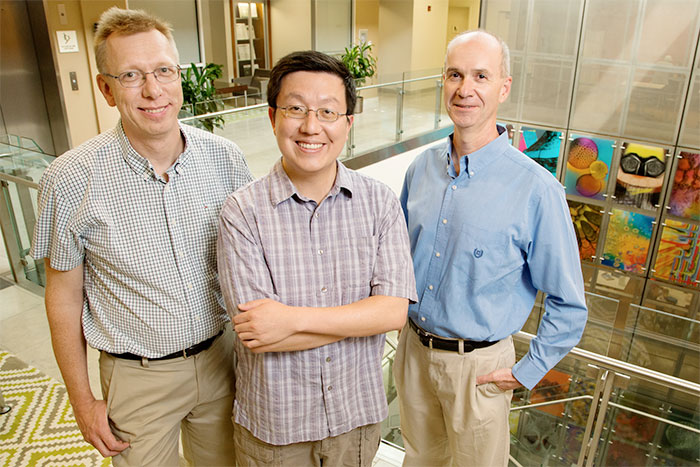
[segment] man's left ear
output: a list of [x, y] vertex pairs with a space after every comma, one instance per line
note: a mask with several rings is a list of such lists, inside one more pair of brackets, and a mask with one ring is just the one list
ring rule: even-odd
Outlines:
[[510, 76], [504, 80], [499, 97], [499, 103], [503, 103], [507, 98], [509, 95], [511, 89], [512, 81], [512, 77]]

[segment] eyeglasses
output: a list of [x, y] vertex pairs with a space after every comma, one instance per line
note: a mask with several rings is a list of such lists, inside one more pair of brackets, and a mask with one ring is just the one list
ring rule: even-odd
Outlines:
[[146, 82], [146, 75], [153, 74], [157, 81], [164, 83], [170, 83], [180, 78], [181, 71], [179, 66], [161, 66], [150, 72], [144, 72], [137, 70], [131, 70], [123, 72], [118, 75], [113, 75], [106, 73], [102, 73], [102, 75], [117, 79], [122, 86], [129, 88], [140, 87]]
[[636, 153], [632, 152], [623, 155], [620, 160], [620, 166], [623, 172], [638, 175], [649, 177], [657, 177], [663, 174], [665, 170], [665, 163], [654, 156], [643, 158]]
[[322, 108], [314, 110], [301, 105], [293, 105], [285, 107], [277, 107], [277, 109], [281, 110], [285, 117], [296, 119], [305, 119], [309, 112], [314, 112], [316, 115], [319, 121], [329, 123], [337, 121], [340, 116], [347, 116], [346, 112], [342, 114], [326, 108]]

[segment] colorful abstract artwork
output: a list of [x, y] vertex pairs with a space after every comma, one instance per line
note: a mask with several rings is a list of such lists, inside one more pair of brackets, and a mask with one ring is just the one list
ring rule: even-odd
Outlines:
[[546, 169], [554, 176], [556, 176], [557, 166], [561, 145], [561, 132], [523, 127], [521, 131], [519, 146], [519, 150], [527, 155], [540, 165]]
[[621, 153], [615, 188], [615, 202], [619, 204], [635, 206], [643, 209], [654, 210], [658, 208], [666, 169], [666, 150], [663, 148], [632, 143], [626, 143]]
[[669, 203], [670, 214], [676, 216], [687, 218], [694, 220], [700, 220], [700, 153], [681, 152], [676, 171]]
[[593, 205], [573, 201], [569, 199], [568, 203], [572, 220], [577, 238], [581, 260], [586, 260], [591, 261], [596, 253], [602, 218], [601, 208]]
[[[530, 403], [534, 404], [538, 403], [566, 397], [570, 385], [571, 375], [555, 370], [550, 370], [540, 382], [532, 390], [530, 396]], [[564, 413], [565, 409], [564, 403], [559, 403], [537, 407], [537, 409], [555, 416], [559, 417]]]
[[597, 138], [572, 135], [573, 139], [568, 150], [565, 181], [566, 193], [579, 196], [602, 200], [606, 187], [613, 154], [613, 141]]
[[663, 228], [657, 256], [654, 268], [654, 275], [659, 278], [670, 280], [677, 283], [699, 287], [700, 275], [700, 226], [667, 219]]
[[653, 217], [638, 213], [613, 208], [609, 221], [603, 255], [602, 264], [629, 272], [642, 273], [646, 263], [653, 226]]

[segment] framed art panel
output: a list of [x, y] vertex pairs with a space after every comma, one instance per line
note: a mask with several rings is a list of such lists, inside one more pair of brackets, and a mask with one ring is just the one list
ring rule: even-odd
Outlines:
[[654, 268], [655, 277], [694, 287], [700, 287], [700, 225], [680, 222], [670, 219], [666, 219], [663, 226]]
[[700, 220], [700, 153], [694, 153], [686, 151], [682, 151], [679, 156], [675, 174], [671, 193], [668, 204], [669, 214], [676, 216], [694, 220]]
[[645, 265], [647, 261], [653, 226], [654, 217], [634, 212], [617, 209], [613, 209], [609, 219], [603, 255], [602, 264], [626, 271], [640, 274], [644, 272]]
[[633, 143], [624, 143], [618, 166], [615, 188], [615, 203], [625, 205], [629, 205], [648, 210], [656, 210], [660, 202], [660, 198], [665, 177], [667, 158], [667, 150], [661, 147], [649, 146]]
[[549, 171], [556, 178], [558, 161], [561, 149], [562, 132], [558, 131], [522, 127], [520, 134], [519, 144], [518, 149], [527, 155], [540, 165]]
[[567, 156], [566, 173], [564, 184], [568, 194], [603, 200], [613, 155], [614, 141], [598, 138], [584, 136], [572, 135], [572, 139], [569, 145]]
[[581, 261], [593, 261], [596, 254], [601, 225], [602, 217], [601, 208], [597, 206], [571, 200], [567, 200], [577, 239]]

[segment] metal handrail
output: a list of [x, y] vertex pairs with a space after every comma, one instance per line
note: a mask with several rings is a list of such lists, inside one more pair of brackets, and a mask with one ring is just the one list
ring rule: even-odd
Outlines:
[[[638, 378], [667, 387], [678, 390], [700, 398], [700, 384], [689, 381], [673, 376], [653, 370], [645, 368], [626, 362], [592, 352], [576, 347], [569, 351], [571, 355], [601, 368], [609, 370], [618, 373]], [[520, 330], [514, 337], [518, 340], [524, 341], [528, 343], [536, 336]]]
[[627, 411], [662, 422], [666, 424], [671, 425], [696, 433], [700, 434], [700, 429], [658, 416], [649, 413], [634, 409], [630, 408], [630, 407], [612, 402], [608, 402], [608, 405], [615, 407], [619, 409]]
[[[232, 109], [228, 109], [194, 116], [186, 117], [179, 119], [180, 122], [186, 122], [199, 119], [208, 118], [231, 114], [268, 107], [267, 102], [262, 104], [258, 104]], [[357, 91], [391, 86], [437, 78], [441, 77], [443, 75], [432, 75], [424, 77], [379, 84], [360, 87], [357, 88]]]
[[431, 79], [439, 78], [443, 75], [439, 74], [438, 75], [434, 75], [418, 78], [414, 78], [406, 80], [394, 81], [396, 82], [383, 83], [372, 85], [365, 86], [356, 88], [358, 92], [364, 90], [391, 86], [408, 83], [421, 81]]
[[588, 395], [580, 395], [582, 396], [577, 396], [559, 399], [555, 399], [538, 403], [512, 407], [510, 409], [511, 412], [519, 411], [521, 410], [540, 407], [558, 404], [561, 403], [585, 399], [592, 400], [594, 396]]
[[15, 176], [0, 172], [0, 180], [4, 180], [18, 184], [27, 186], [31, 188], [38, 189], [39, 187], [38, 183]]
[[180, 122], [184, 122], [206, 118], [214, 117], [241, 112], [263, 108], [269, 107], [267, 103], [263, 104], [257, 104], [249, 106], [232, 109], [230, 109], [214, 112], [179, 119]]

